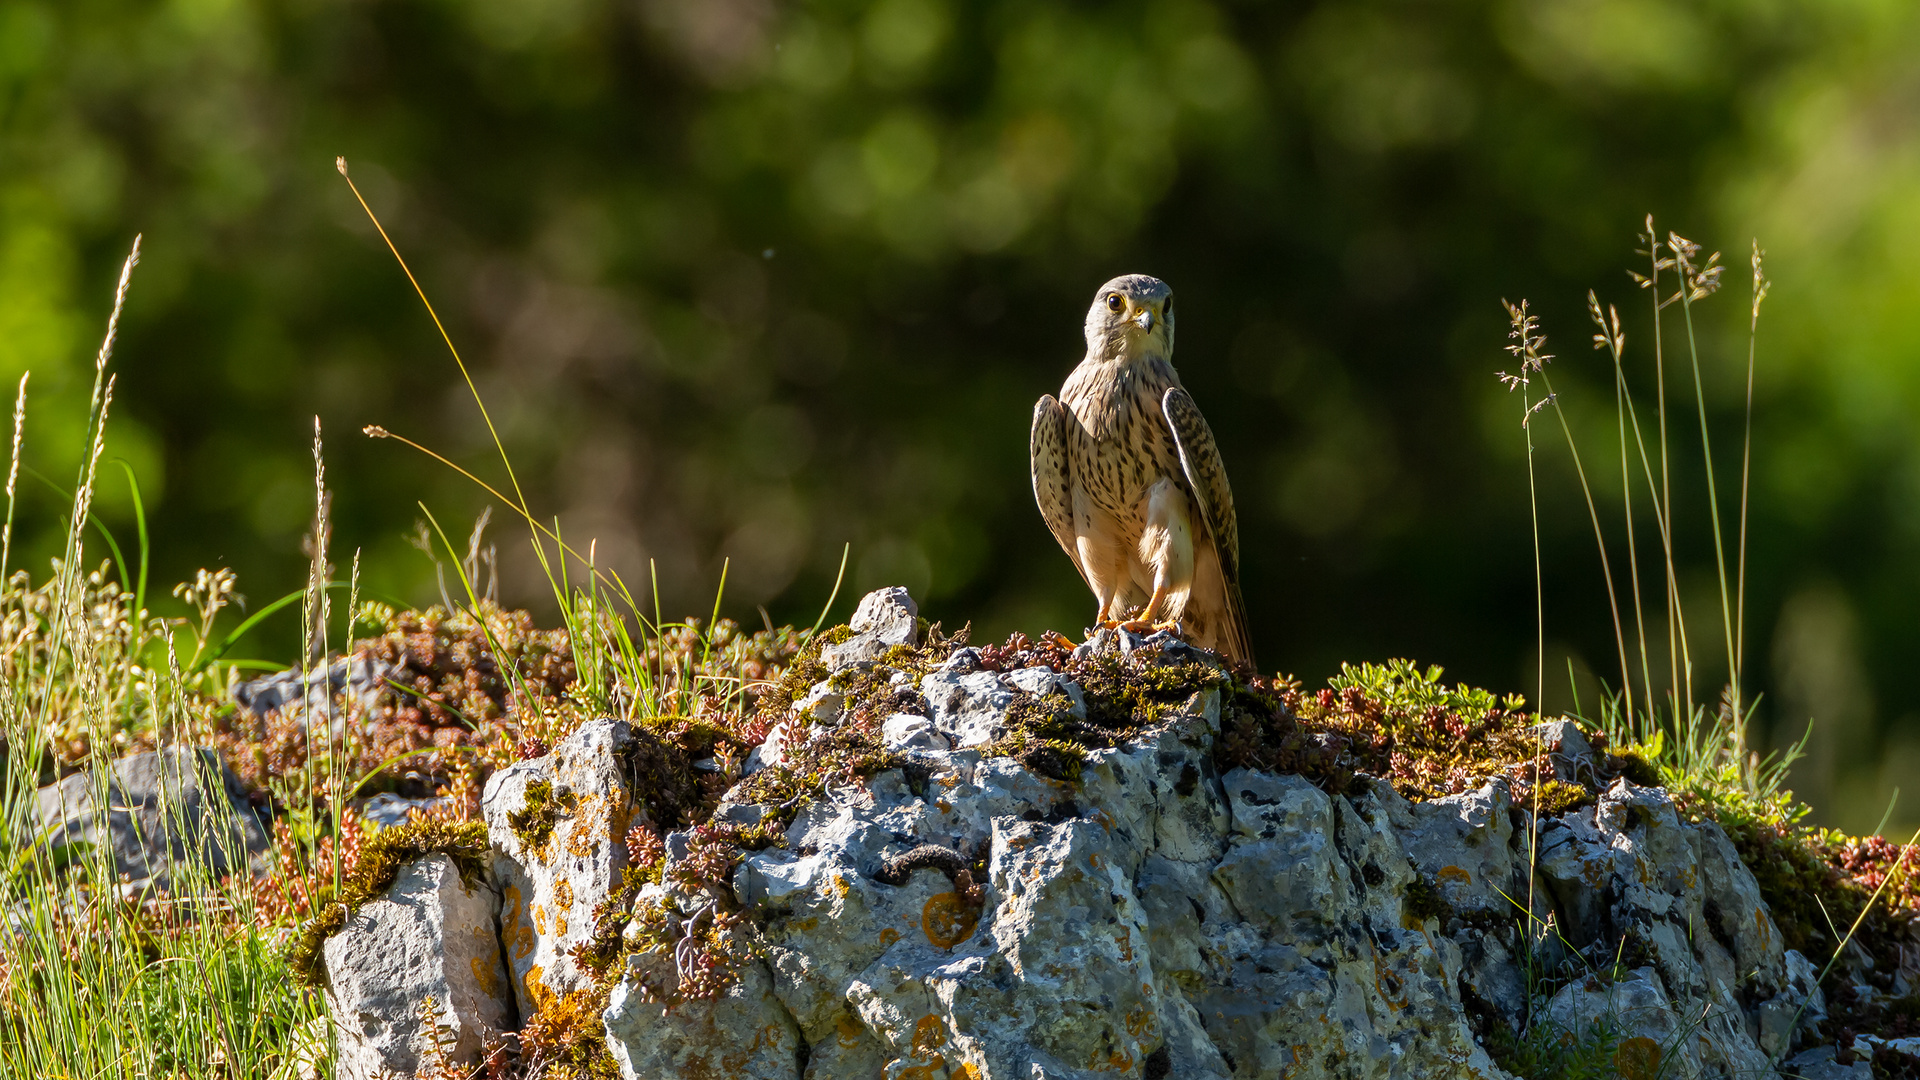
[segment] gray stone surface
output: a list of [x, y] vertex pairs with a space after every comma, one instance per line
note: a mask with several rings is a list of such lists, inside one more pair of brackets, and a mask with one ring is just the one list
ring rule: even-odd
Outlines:
[[186, 877], [209, 882], [260, 864], [269, 844], [267, 816], [250, 805], [242, 785], [213, 749], [177, 747], [115, 759], [102, 791], [92, 773], [79, 773], [37, 791], [35, 800], [36, 840], [50, 849], [81, 843], [109, 848], [117, 874], [126, 877], [128, 890], [173, 889]]
[[[498, 938], [498, 897], [487, 884], [464, 885], [450, 857], [433, 854], [403, 867], [388, 891], [362, 905], [342, 930], [328, 939], [323, 949], [328, 981], [327, 994], [336, 1040], [335, 1066], [340, 1080], [363, 1080], [420, 1074], [437, 1059], [434, 1043], [446, 1062], [464, 1070], [478, 1066], [489, 1039], [518, 1029]], [[430, 997], [433, 1016], [424, 1014]]]
[[849, 624], [854, 636], [844, 642], [822, 648], [821, 659], [831, 672], [877, 660], [894, 646], [915, 644], [918, 640], [918, 607], [905, 588], [890, 587], [869, 592], [862, 600]]
[[[1076, 782], [1057, 781], [983, 749], [1007, 731], [1009, 708], [1054, 693], [1084, 713], [1081, 688], [1047, 668], [988, 671], [981, 652], [961, 648], [930, 674], [889, 673], [893, 688], [918, 690], [927, 709], [885, 717], [881, 737], [909, 766], [813, 794], [777, 844], [747, 853], [726, 885], [689, 885], [670, 872], [692, 847], [691, 832], [666, 833], [669, 875], [640, 894], [660, 918], [629, 921], [627, 966], [604, 1014], [610, 1049], [626, 1077], [810, 1080], [1092, 1080], [1115, 1075], [1233, 1080], [1507, 1080], [1478, 1039], [1495, 1025], [1546, 1024], [1549, 1037], [1607, 1027], [1642, 1073], [1677, 1080], [1776, 1077], [1770, 1061], [1790, 1055], [1822, 1080], [1858, 1075], [1806, 1048], [1825, 1007], [1809, 961], [1785, 948], [1753, 878], [1720, 828], [1685, 820], [1664, 791], [1618, 781], [1589, 805], [1537, 822], [1500, 779], [1416, 805], [1364, 775], [1332, 793], [1303, 777], [1214, 768], [1222, 694], [1202, 691], [1124, 744], [1087, 754]], [[591, 723], [548, 755], [496, 773], [485, 794], [509, 976], [522, 1013], [586, 983], [565, 953], [591, 933], [591, 911], [616, 883], [634, 803], [623, 763], [625, 724]], [[917, 613], [903, 593], [885, 589], [863, 600], [852, 643], [829, 666], [856, 671], [917, 634]], [[678, 997], [692, 938], [733, 907], [750, 917], [727, 931], [740, 979], [716, 1002]], [[804, 699], [755, 764], [779, 760], [782, 742], [825, 735], [843, 707], [830, 678]], [[1594, 755], [1577, 726], [1547, 723], [1538, 729], [1563, 778], [1590, 778]], [[1176, 643], [1106, 629], [1089, 644], [1151, 665], [1194, 659]], [[511, 823], [541, 781], [560, 799], [551, 837], [535, 842]], [[721, 821], [752, 826], [771, 812], [738, 787], [720, 804]]]
[[1856, 1056], [1849, 1065], [1839, 1065], [1835, 1048], [1830, 1045], [1805, 1051], [1786, 1061], [1780, 1070], [1780, 1075], [1788, 1080], [1873, 1080], [1874, 1074], [1869, 1060], [1864, 1055]]
[[[725, 997], [693, 1007], [669, 1008], [666, 1004], [648, 1001], [632, 978], [616, 987], [604, 1016], [609, 1049], [625, 1080], [650, 1080], [710, 1078], [733, 1080], [800, 1080], [803, 1045], [794, 1021], [773, 993], [773, 981], [764, 964], [756, 960], [744, 964], [739, 981]], [[635, 955], [629, 959], [636, 970], [652, 962], [647, 957]]]
[[[623, 753], [632, 745], [632, 731], [624, 721], [600, 720], [586, 723], [544, 757], [515, 763], [490, 777], [483, 794], [483, 809], [494, 857], [493, 873], [501, 891], [500, 930], [521, 1015], [532, 1015], [548, 998], [587, 988], [589, 980], [568, 953], [594, 932], [592, 912], [611, 895], [627, 862], [625, 836], [634, 819], [632, 792]], [[513, 820], [529, 812], [529, 788], [546, 785], [546, 806], [554, 818], [543, 840]]]

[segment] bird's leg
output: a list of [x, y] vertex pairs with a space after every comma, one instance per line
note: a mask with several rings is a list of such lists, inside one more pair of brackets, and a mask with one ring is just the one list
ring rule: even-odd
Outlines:
[[1164, 584], [1156, 584], [1155, 590], [1147, 605], [1136, 618], [1118, 623], [1119, 628], [1135, 633], [1149, 633], [1168, 630], [1178, 633], [1185, 633], [1178, 620], [1161, 620], [1169, 599], [1169, 591]]
[[1122, 624], [1123, 628], [1135, 632], [1178, 630], [1178, 621], [1166, 619], [1167, 609], [1175, 603], [1175, 594], [1183, 607], [1185, 594], [1191, 587], [1194, 564], [1190, 504], [1184, 493], [1172, 481], [1162, 478], [1148, 491], [1146, 525], [1139, 543], [1139, 559], [1154, 570], [1154, 586], [1148, 602], [1136, 618]]

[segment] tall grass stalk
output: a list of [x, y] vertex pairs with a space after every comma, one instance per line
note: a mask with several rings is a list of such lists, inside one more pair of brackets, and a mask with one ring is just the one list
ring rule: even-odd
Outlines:
[[1661, 314], [1666, 304], [1660, 297], [1660, 274], [1663, 269], [1674, 269], [1673, 258], [1661, 256], [1661, 243], [1655, 230], [1652, 214], [1645, 217], [1645, 231], [1640, 237], [1647, 247], [1637, 252], [1649, 259], [1650, 273], [1645, 276], [1629, 270], [1630, 277], [1653, 294], [1653, 322], [1660, 471], [1660, 485], [1655, 497], [1661, 529], [1666, 575], [1666, 610], [1673, 698], [1677, 709], [1683, 701], [1687, 714], [1692, 712], [1691, 662], [1680, 609], [1681, 601], [1674, 567], [1670, 475], [1667, 430], [1666, 388]]
[[[107, 370], [138, 250], [138, 242], [122, 269], [96, 370], [78, 483], [72, 493], [64, 545], [46, 584], [33, 588], [25, 571], [0, 572], [0, 619], [9, 629], [0, 653], [0, 904], [9, 928], [0, 938], [0, 1076], [270, 1076], [279, 1064], [289, 1028], [319, 1015], [316, 999], [292, 988], [258, 928], [248, 874], [220, 875], [206, 850], [153, 845], [155, 868], [171, 881], [166, 893], [136, 893], [121, 884], [112, 844], [84, 842], [41, 821], [35, 790], [76, 772], [65, 790], [104, 809], [118, 796], [113, 761], [130, 735], [172, 750], [173, 783], [159, 784], [160, 827], [188, 836], [190, 817], [218, 837], [234, 824], [220, 778], [191, 749], [208, 714], [189, 699], [188, 684], [214, 675], [181, 663], [180, 632], [194, 633], [199, 654], [212, 625], [157, 618], [143, 608], [143, 591], [120, 558], [117, 583], [105, 567], [91, 570], [86, 538], [115, 381]], [[0, 542], [0, 568], [11, 568], [11, 527], [24, 451], [25, 380], [16, 399], [5, 540]], [[189, 808], [179, 796], [188, 772], [209, 797]], [[143, 532], [139, 554], [143, 577], [147, 554]]]
[[1510, 320], [1509, 344], [1504, 349], [1520, 362], [1516, 373], [1498, 372], [1497, 376], [1510, 392], [1519, 390], [1522, 402], [1521, 424], [1525, 440], [1533, 546], [1536, 593], [1537, 669], [1536, 704], [1544, 698], [1544, 596], [1542, 562], [1538, 523], [1538, 505], [1531, 423], [1532, 418], [1553, 399], [1550, 393], [1537, 401], [1530, 398], [1530, 380], [1533, 373], [1544, 373], [1544, 366], [1553, 356], [1541, 353], [1545, 339], [1537, 333], [1537, 319], [1529, 313], [1527, 302], [1524, 298], [1518, 306], [1502, 300]]
[[1702, 444], [1702, 458], [1706, 481], [1722, 613], [1723, 635], [1729, 667], [1729, 701], [1736, 727], [1743, 730], [1740, 670], [1735, 645], [1736, 635], [1722, 526], [1696, 334], [1691, 305], [1717, 291], [1724, 268], [1719, 263], [1719, 252], [1712, 253], [1704, 263], [1697, 263], [1700, 246], [1674, 233], [1670, 233], [1668, 243], [1680, 273], [1682, 286], [1679, 292], [1688, 339], [1689, 359], [1693, 378]]

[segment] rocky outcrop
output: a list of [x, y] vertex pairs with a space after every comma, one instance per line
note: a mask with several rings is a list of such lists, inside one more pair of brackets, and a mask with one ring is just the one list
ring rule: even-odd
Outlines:
[[[922, 634], [910, 601], [896, 591], [869, 595], [853, 632], [822, 653], [828, 678], [793, 693], [791, 710], [746, 769], [763, 770], [844, 735], [858, 695], [892, 767], [756, 804], [752, 780], [727, 793], [709, 831], [668, 833], [663, 864], [634, 879], [624, 839], [644, 797], [627, 724], [589, 723], [545, 756], [510, 766], [487, 784], [485, 810], [500, 898], [498, 959], [523, 1020], [570, 994], [604, 1003], [605, 1046], [624, 1077], [780, 1080], [1089, 1080], [1107, 1075], [1215, 1079], [1505, 1077], [1518, 1039], [1601, 1040], [1622, 1075], [1685, 1078], [1770, 1076], [1824, 1009], [1810, 963], [1786, 948], [1752, 877], [1718, 827], [1682, 819], [1665, 792], [1617, 778], [1574, 810], [1537, 816], [1497, 776], [1458, 794], [1415, 803], [1365, 775], [1324, 787], [1301, 775], [1220, 766], [1221, 688], [1201, 689], [1063, 768], [1047, 766], [1024, 719], [1040, 703], [1086, 722], [1092, 698], [1060, 669], [1012, 668], [963, 648], [932, 670], [888, 664]], [[1536, 734], [1565, 784], [1596, 780], [1592, 752], [1576, 726], [1543, 725]], [[1131, 673], [1199, 654], [1110, 633], [1086, 650], [1125, 653]], [[725, 833], [745, 854], [723, 880], [693, 869], [714, 866], [712, 839]], [[1850, 1067], [1816, 1055], [1797, 1059], [1837, 1077]], [[615, 912], [633, 912], [619, 943], [607, 936]], [[613, 949], [611, 968], [584, 962]]]
[[47, 849], [67, 848], [74, 853], [106, 847], [125, 891], [136, 894], [151, 889], [175, 891], [179, 874], [203, 874], [203, 885], [247, 868], [268, 850], [266, 815], [251, 805], [238, 778], [211, 748], [175, 747], [116, 759], [105, 777], [79, 772], [35, 793], [36, 841]]
[[489, 1043], [516, 1029], [500, 946], [497, 893], [484, 882], [464, 883], [454, 861], [445, 855], [431, 855], [403, 867], [383, 896], [362, 905], [324, 945], [328, 1001], [335, 1024], [337, 1075], [343, 1080], [368, 1080], [425, 1073], [431, 1066], [470, 1069], [480, 1061]]
[[596, 909], [612, 896], [627, 860], [624, 839], [632, 816], [633, 796], [625, 755], [634, 740], [629, 725], [620, 721], [594, 721], [584, 725], [543, 757], [517, 763], [489, 778], [482, 800], [494, 857], [492, 872], [501, 896], [500, 927], [514, 996], [523, 1015], [533, 1016], [547, 1000], [587, 988], [591, 980], [571, 953], [594, 935]]

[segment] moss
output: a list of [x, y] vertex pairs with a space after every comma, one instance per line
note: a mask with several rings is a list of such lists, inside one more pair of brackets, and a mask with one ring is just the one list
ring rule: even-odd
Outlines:
[[1611, 770], [1639, 786], [1661, 786], [1662, 779], [1659, 769], [1636, 749], [1627, 749], [1611, 755], [1609, 762]]
[[450, 856], [465, 886], [474, 887], [484, 879], [489, 853], [486, 825], [478, 821], [456, 822], [429, 817], [417, 819], [383, 830], [362, 843], [357, 861], [342, 881], [338, 895], [325, 897], [320, 906], [322, 913], [307, 921], [288, 948], [288, 961], [297, 978], [311, 986], [324, 984], [324, 942], [340, 931], [363, 904], [387, 891], [405, 865], [435, 853]]
[[1403, 903], [1404, 911], [1417, 920], [1436, 919], [1443, 922], [1454, 913], [1452, 907], [1432, 884], [1422, 875], [1416, 872], [1405, 890]]
[[537, 780], [527, 784], [524, 793], [523, 809], [507, 814], [509, 829], [528, 849], [537, 851], [544, 848], [563, 813], [571, 811], [577, 804], [577, 798], [569, 791], [562, 791], [556, 795], [552, 783], [546, 780]]
[[1544, 816], [1559, 816], [1579, 807], [1597, 802], [1597, 794], [1581, 784], [1567, 782], [1556, 779], [1547, 779], [1539, 784], [1535, 793], [1538, 803], [1538, 812]]
[[596, 986], [570, 992], [564, 995], [546, 995], [520, 1032], [522, 1059], [544, 1062], [542, 1076], [551, 1080], [618, 1080], [621, 1072], [607, 1048], [605, 1027], [602, 1018], [608, 997], [606, 989]]

